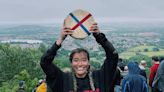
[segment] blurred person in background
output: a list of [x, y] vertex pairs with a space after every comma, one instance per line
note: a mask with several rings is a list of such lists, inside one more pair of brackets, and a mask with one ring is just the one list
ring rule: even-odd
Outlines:
[[149, 85], [151, 88], [152, 92], [156, 92], [154, 88], [153, 90], [152, 84], [157, 71], [160, 63], [159, 60], [160, 59], [156, 56], [152, 56], [152, 65], [150, 69], [149, 81]]
[[139, 66], [140, 70], [140, 74], [146, 78], [147, 81], [146, 69], [147, 65], [147, 62], [144, 60], [141, 60]]
[[26, 92], [24, 86], [25, 82], [22, 80], [20, 81], [19, 82], [19, 87], [17, 91], [15, 92]]
[[122, 82], [122, 92], [149, 92], [148, 89], [149, 91], [148, 87], [148, 83], [147, 85], [146, 80], [143, 76], [140, 75], [140, 69], [138, 65], [134, 62], [129, 62], [128, 65], [128, 75], [124, 77], [123, 81]]
[[155, 90], [155, 92], [164, 92], [164, 60], [162, 60], [159, 66], [155, 77], [153, 81], [153, 85], [152, 85]]

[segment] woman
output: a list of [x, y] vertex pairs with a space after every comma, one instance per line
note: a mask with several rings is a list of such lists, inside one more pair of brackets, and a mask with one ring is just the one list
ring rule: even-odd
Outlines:
[[40, 63], [42, 68], [46, 75], [46, 78], [47, 84], [52, 91], [55, 92], [109, 92], [110, 89], [112, 84], [112, 80], [115, 72], [118, 60], [118, 55], [114, 47], [113, 46], [107, 39], [103, 33], [100, 33], [99, 29], [96, 23], [94, 23], [90, 29], [90, 32], [94, 34], [93, 35], [98, 43], [103, 47], [106, 53], [106, 58], [100, 70], [92, 71], [90, 69], [89, 53], [85, 49], [81, 48], [78, 48], [72, 51], [72, 52], [70, 55], [70, 62], [72, 69], [72, 73], [65, 73], [60, 70], [57, 66], [52, 63], [53, 60], [56, 55], [57, 51], [61, 46], [62, 43], [67, 36], [67, 35], [71, 35], [73, 32], [70, 28], [64, 27], [62, 31], [60, 36], [51, 48], [42, 56], [41, 61]]

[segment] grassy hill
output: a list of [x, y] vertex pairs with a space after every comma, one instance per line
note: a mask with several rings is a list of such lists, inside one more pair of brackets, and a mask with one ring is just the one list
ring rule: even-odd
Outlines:
[[[142, 46], [138, 46], [131, 48], [128, 50], [122, 53], [121, 52], [119, 56], [120, 58], [129, 59], [131, 57], [132, 57], [138, 54], [145, 55], [150, 57], [155, 55], [159, 56], [163, 56], [164, 54], [164, 49], [159, 48], [155, 46], [154, 46], [140, 45]], [[158, 51], [154, 51], [154, 48], [158, 48], [160, 50]]]

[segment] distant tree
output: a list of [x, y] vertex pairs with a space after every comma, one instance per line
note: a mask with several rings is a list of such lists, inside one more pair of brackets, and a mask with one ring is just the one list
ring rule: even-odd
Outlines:
[[146, 48], [145, 47], [144, 52], [147, 52], [150, 51]]
[[66, 67], [70, 67], [70, 62], [68, 56], [62, 55], [57, 55], [57, 56], [54, 61], [55, 64], [59, 67], [61, 68], [59, 69], [62, 69]]
[[61, 55], [68, 56], [69, 54], [71, 52], [65, 49], [61, 48], [58, 52], [58, 55], [63, 56]]
[[18, 88], [18, 84], [20, 80], [26, 81], [25, 82], [25, 88], [26, 92], [31, 92], [34, 87], [35, 87], [38, 82], [38, 79], [36, 78], [32, 79], [28, 72], [26, 71], [28, 70], [23, 70], [18, 74], [16, 75], [11, 79], [5, 82], [3, 82], [0, 88], [0, 91], [3, 92], [16, 92], [16, 91]]
[[31, 78], [31, 77], [29, 73], [28, 74], [27, 70], [22, 70], [20, 73], [14, 76], [13, 81], [17, 80], [16, 81], [22, 80], [25, 81], [25, 88], [27, 92], [29, 92], [35, 87], [38, 82], [38, 78], [33, 78], [35, 79]]
[[141, 52], [141, 50], [138, 50], [138, 52]]
[[45, 45], [44, 44], [40, 44], [39, 49], [43, 54], [46, 50], [47, 49]]
[[100, 69], [101, 65], [101, 63], [99, 62], [91, 61], [91, 65], [96, 69]]
[[159, 48], [153, 48], [153, 51], [159, 51]]
[[42, 54], [39, 50], [31, 49], [21, 49], [19, 46], [15, 47], [11, 46], [7, 44], [2, 44], [4, 45], [0, 45], [0, 76], [1, 74], [0, 79], [0, 86], [2, 82], [5, 82], [12, 79], [13, 77], [24, 69], [26, 69], [26, 71], [30, 74], [31, 78], [39, 77], [38, 78], [45, 76], [44, 75], [44, 74], [40, 67], [39, 62]]
[[139, 52], [134, 53], [137, 55], [143, 55]]

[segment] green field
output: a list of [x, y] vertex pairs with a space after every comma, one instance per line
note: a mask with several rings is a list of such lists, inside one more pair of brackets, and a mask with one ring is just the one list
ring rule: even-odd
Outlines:
[[[128, 50], [124, 52], [119, 54], [119, 57], [125, 59], [129, 59], [131, 57], [135, 56], [136, 54], [140, 54], [145, 55], [151, 57], [155, 55], [158, 56], [163, 56], [164, 54], [164, 49], [160, 49], [159, 47], [159, 51], [153, 51], [153, 48], [157, 48], [154, 46], [149, 46], [143, 45], [145, 46], [141, 45], [143, 46], [138, 46], [131, 48]], [[143, 50], [145, 49], [149, 50], [147, 52]]]

